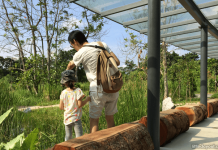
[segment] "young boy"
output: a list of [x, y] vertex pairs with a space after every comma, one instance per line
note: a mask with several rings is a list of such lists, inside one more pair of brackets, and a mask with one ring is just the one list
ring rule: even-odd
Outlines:
[[64, 114], [65, 133], [66, 133], [65, 137], [65, 141], [72, 139], [72, 127], [74, 127], [74, 132], [75, 130], [76, 137], [82, 136], [83, 134], [81, 118], [82, 118], [82, 106], [83, 106], [89, 101], [91, 101], [91, 99], [92, 98], [88, 97], [83, 101], [82, 100], [85, 96], [81, 89], [79, 88], [74, 87], [75, 79], [75, 75], [73, 70], [67, 70], [63, 72], [62, 73], [61, 82], [59, 82], [63, 85], [65, 85], [66, 89], [62, 91], [61, 95], [60, 96], [60, 103], [59, 107], [60, 109], [65, 111]]

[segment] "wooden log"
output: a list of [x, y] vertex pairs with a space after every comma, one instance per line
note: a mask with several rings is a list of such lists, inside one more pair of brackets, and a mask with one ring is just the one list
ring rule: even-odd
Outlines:
[[194, 124], [198, 123], [207, 118], [207, 113], [206, 106], [202, 104], [194, 104], [190, 105], [187, 105], [181, 106], [174, 108], [177, 110], [181, 110], [186, 111], [184, 112], [188, 115], [189, 121], [189, 126], [193, 126]]
[[213, 105], [211, 103], [207, 103], [207, 107], [208, 115], [207, 117], [209, 117], [213, 115]]
[[[209, 102], [207, 102], [207, 117], [209, 117], [213, 115], [213, 105]], [[201, 104], [199, 101], [197, 104]]]
[[128, 150], [136, 149], [145, 150], [153, 150], [154, 146], [150, 135], [147, 129], [143, 124], [135, 122], [131, 122], [133, 123], [128, 123], [124, 124], [111, 128], [103, 130], [93, 133], [84, 135], [80, 137], [69, 140], [68, 141], [57, 144], [53, 147], [53, 150], [105, 150], [119, 150], [123, 149]]
[[[160, 146], [161, 146], [169, 142], [174, 138], [179, 135], [179, 134], [188, 130], [189, 128], [189, 119], [185, 112], [181, 110], [169, 109], [171, 110], [168, 110], [160, 112]], [[147, 128], [147, 116], [143, 116], [139, 121], [139, 123], [143, 123]]]
[[212, 99], [207, 101], [208, 103], [206, 104], [210, 105], [208, 106], [212, 108], [208, 108], [213, 112], [210, 112], [209, 117], [217, 113], [218, 111], [218, 99]]

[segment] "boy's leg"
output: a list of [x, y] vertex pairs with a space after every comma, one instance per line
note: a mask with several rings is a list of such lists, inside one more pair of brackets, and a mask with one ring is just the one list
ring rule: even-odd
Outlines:
[[74, 125], [74, 129], [76, 137], [76, 138], [82, 136], [83, 135], [83, 131], [82, 124], [81, 120], [79, 120], [73, 123], [76, 125]]
[[95, 119], [96, 118], [90, 118], [90, 133], [93, 133], [99, 130], [98, 129], [99, 118]]
[[107, 123], [107, 128], [110, 128], [115, 126], [114, 117], [114, 115], [105, 115], [105, 116]]
[[72, 139], [72, 130], [73, 122], [72, 124], [66, 125], [65, 126], [65, 141], [67, 141], [71, 139]]
[[91, 102], [89, 102], [89, 109], [90, 125], [90, 133], [92, 133], [98, 131], [98, 127], [99, 119], [101, 115], [102, 111], [104, 107], [105, 101], [103, 93], [98, 93], [97, 95], [97, 92], [90, 92], [91, 100]]
[[105, 105], [105, 116], [107, 123], [107, 128], [110, 128], [115, 126], [114, 118], [114, 114], [118, 112], [117, 108], [117, 104], [119, 95], [118, 91], [117, 93], [109, 93], [111, 94], [106, 93], [105, 96], [106, 98], [107, 96], [107, 99]]

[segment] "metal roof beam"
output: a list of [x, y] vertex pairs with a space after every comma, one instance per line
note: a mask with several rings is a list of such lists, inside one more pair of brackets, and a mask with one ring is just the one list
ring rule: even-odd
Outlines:
[[169, 44], [176, 42], [188, 40], [197, 39], [202, 37], [200, 36], [193, 36], [189, 37], [181, 38], [172, 40], [168, 40], [164, 41], [167, 43], [171, 43]]
[[[186, 48], [189, 49], [196, 49], [201, 47], [201, 46], [199, 42], [199, 46], [186, 47], [185, 48], [181, 47], [181, 48], [186, 49]], [[208, 44], [208, 48], [210, 45], [212, 47], [213, 46], [218, 46], [218, 43], [213, 44], [209, 45]]]
[[[193, 20], [182, 21], [182, 22], [173, 23], [165, 25], [163, 25], [161, 26], [161, 30], [164, 29], [176, 27], [184, 25], [192, 24], [193, 23], [197, 23], [195, 19], [191, 19]], [[216, 19], [218, 18], [218, 15], [214, 15], [206, 17], [209, 19], [207, 20], [209, 22], [208, 20]], [[140, 30], [140, 33], [146, 33], [149, 31], [146, 29], [142, 29], [144, 30]], [[215, 26], [214, 28], [216, 29]]]
[[72, 3], [80, 0], [69, 0], [70, 3]]
[[208, 26], [208, 32], [216, 38], [218, 39], [218, 30], [208, 21], [210, 20], [208, 16], [207, 19], [202, 13], [201, 11], [195, 3], [194, 1], [190, 0], [178, 0], [183, 6], [201, 26], [204, 27]]
[[[167, 40], [164, 42], [169, 43], [173, 45], [174, 42], [177, 42], [189, 40], [201, 38], [201, 35], [197, 35], [199, 36], [194, 36], [182, 38], [180, 38], [172, 40]], [[209, 37], [213, 36], [209, 34], [208, 37]]]
[[148, 0], [145, 0], [137, 2], [131, 4], [125, 5], [121, 7], [116, 8], [106, 11], [102, 12], [101, 15], [103, 17], [117, 13], [129, 10], [135, 8], [147, 5], [148, 4]]
[[170, 33], [166, 34], [162, 34], [161, 37], [162, 38], [164, 38], [174, 36], [185, 34], [190, 33], [196, 32], [200, 31], [200, 28], [195, 28], [197, 29], [192, 29], [183, 31]]
[[[216, 50], [214, 51], [218, 50], [218, 47], [208, 47], [208, 51], [211, 51]], [[196, 51], [201, 51], [200, 47], [199, 49], [194, 49], [189, 51], [195, 52]]]
[[[162, 33], [161, 38], [164, 38], [174, 36], [185, 34], [196, 32], [200, 31], [201, 30], [200, 27], [199, 28], [187, 30], [176, 32], [165, 34], [163, 34]], [[215, 26], [217, 29], [218, 25], [215, 25]], [[217, 2], [218, 2], [218, 1], [217, 0]]]
[[[172, 42], [172, 45], [179, 46], [185, 46], [189, 45], [198, 44], [198, 42], [200, 46], [201, 41], [197, 41], [195, 42], [191, 42], [187, 43], [189, 42], [180, 44], [173, 44]], [[217, 41], [218, 43], [218, 40], [214, 38], [212, 39], [208, 39], [208, 42], [212, 42]]]
[[[162, 18], [175, 15], [183, 13], [186, 13], [187, 11], [186, 9], [182, 8], [183, 9], [173, 10], [175, 11], [170, 11], [165, 13], [161, 13], [161, 18]], [[123, 23], [124, 26], [127, 26], [135, 24], [144, 22], [148, 21], [148, 17], [143, 17], [145, 18], [142, 18], [126, 22]], [[201, 9], [211, 7], [216, 6], [218, 5], [218, 1], [212, 1], [214, 2], [210, 2], [198, 5], [199, 8]]]

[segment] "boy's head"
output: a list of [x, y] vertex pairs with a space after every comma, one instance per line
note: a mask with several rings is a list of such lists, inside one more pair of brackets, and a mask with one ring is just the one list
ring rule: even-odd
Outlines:
[[63, 71], [61, 74], [61, 81], [60, 82], [61, 84], [71, 88], [74, 86], [72, 85], [74, 81], [75, 83], [76, 81], [76, 79], [75, 74], [73, 70], [65, 70], [67, 71]]
[[78, 51], [85, 42], [88, 42], [85, 36], [82, 32], [78, 30], [75, 30], [71, 32], [68, 37], [68, 41], [74, 48], [74, 49]]

